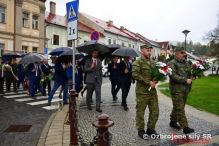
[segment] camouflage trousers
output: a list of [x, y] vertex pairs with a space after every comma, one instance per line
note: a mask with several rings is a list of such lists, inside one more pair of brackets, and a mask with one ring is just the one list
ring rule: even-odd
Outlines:
[[188, 127], [188, 124], [187, 119], [185, 113], [185, 104], [187, 99], [188, 93], [173, 93], [172, 95], [172, 99], [173, 107], [172, 112], [170, 116], [170, 120], [174, 122], [179, 122], [180, 126], [183, 128]]
[[145, 124], [145, 122], [144, 117], [146, 108], [148, 105], [149, 111], [149, 116], [147, 124], [147, 128], [154, 129], [155, 129], [155, 126], [158, 119], [159, 114], [158, 99], [157, 95], [150, 95], [136, 94], [136, 128], [139, 130], [144, 130]]

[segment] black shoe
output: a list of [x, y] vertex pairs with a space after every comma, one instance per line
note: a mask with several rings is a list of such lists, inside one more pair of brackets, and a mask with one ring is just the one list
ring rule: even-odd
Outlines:
[[153, 139], [159, 139], [159, 134], [157, 134], [157, 132], [153, 129], [147, 128], [146, 134], [149, 136], [153, 135]]
[[124, 110], [127, 111], [130, 109], [126, 106], [124, 106]]
[[98, 112], [102, 112], [103, 111], [99, 108], [95, 110]]
[[88, 110], [92, 110], [92, 107], [90, 106], [88, 106]]
[[183, 133], [186, 134], [193, 133], [194, 131], [194, 129], [188, 127], [184, 127], [186, 128], [183, 128]]
[[63, 102], [63, 105], [70, 104], [67, 102]]
[[143, 139], [147, 139], [147, 137], [145, 131], [146, 130], [138, 130], [138, 136]]
[[170, 124], [169, 122], [170, 127], [174, 128], [178, 130], [182, 129], [181, 128], [176, 122], [170, 121]]
[[114, 98], [113, 96], [113, 101], [117, 101], [118, 99], [119, 98], [115, 96]]
[[51, 102], [48, 102], [47, 106], [51, 106]]

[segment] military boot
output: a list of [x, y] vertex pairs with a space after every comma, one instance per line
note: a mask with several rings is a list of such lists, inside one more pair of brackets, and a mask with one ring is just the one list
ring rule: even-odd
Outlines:
[[145, 135], [145, 133], [146, 135], [145, 130], [138, 130], [138, 136], [143, 139], [146, 139]]
[[194, 129], [187, 127], [183, 128], [184, 135], [185, 134], [193, 133], [194, 131]]
[[169, 122], [170, 127], [180, 130], [181, 128], [177, 123], [177, 122], [170, 121], [170, 124]]
[[146, 134], [152, 138], [153, 139], [159, 139], [160, 135], [159, 137], [159, 133], [158, 135], [157, 132], [153, 129], [147, 128]]

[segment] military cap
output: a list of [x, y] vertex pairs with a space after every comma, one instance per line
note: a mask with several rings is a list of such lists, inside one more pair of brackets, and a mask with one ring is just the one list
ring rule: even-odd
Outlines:
[[149, 44], [143, 44], [145, 45], [141, 45], [140, 48], [141, 49], [147, 48], [145, 49], [149, 48], [153, 49], [153, 47]]
[[181, 51], [185, 51], [184, 47], [176, 47], [174, 51], [176, 52]]

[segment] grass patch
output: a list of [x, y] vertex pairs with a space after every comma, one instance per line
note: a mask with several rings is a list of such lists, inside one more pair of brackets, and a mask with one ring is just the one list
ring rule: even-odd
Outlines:
[[[206, 77], [202, 77], [204, 78], [194, 80], [193, 83], [191, 92], [190, 92], [186, 103], [198, 109], [207, 111], [214, 114], [219, 115], [219, 77], [217, 76], [210, 76]], [[170, 84], [167, 83], [159, 85], [160, 89], [161, 87], [161, 92], [166, 95], [170, 97], [169, 86], [169, 85]]]

